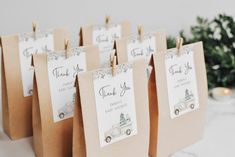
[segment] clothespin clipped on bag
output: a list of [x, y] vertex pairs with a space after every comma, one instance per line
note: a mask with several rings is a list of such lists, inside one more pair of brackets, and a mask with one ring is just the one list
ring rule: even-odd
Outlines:
[[69, 40], [67, 39], [65, 39], [64, 42], [65, 56], [65, 58], [68, 58], [68, 53], [69, 49], [68, 51], [69, 47]]
[[116, 74], [116, 70], [117, 58], [115, 54], [116, 53], [111, 53], [110, 56], [110, 61], [112, 69], [112, 76], [115, 76]]
[[113, 57], [112, 66], [112, 75], [115, 76], [116, 76], [116, 56]]
[[110, 66], [112, 66], [113, 59], [116, 54], [116, 50], [112, 50], [112, 52], [110, 54]]
[[142, 41], [143, 39], [143, 33], [144, 35], [142, 26], [138, 26], [137, 29], [138, 33], [138, 37], [139, 41]]
[[106, 16], [105, 19], [105, 25], [106, 29], [108, 29], [110, 25], [110, 16]]
[[180, 55], [180, 52], [182, 48], [183, 44], [183, 38], [182, 37], [178, 37], [176, 40], [176, 46], [178, 55]]
[[37, 26], [36, 22], [33, 22], [32, 25], [33, 37], [35, 41], [37, 38]]

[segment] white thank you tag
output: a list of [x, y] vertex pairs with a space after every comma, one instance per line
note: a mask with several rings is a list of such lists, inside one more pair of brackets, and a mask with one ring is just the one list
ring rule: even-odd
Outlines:
[[33, 67], [31, 66], [32, 56], [33, 54], [45, 52], [54, 50], [54, 38], [52, 30], [51, 32], [47, 31], [49, 32], [42, 32], [37, 34], [37, 36], [36, 41], [33, 37], [32, 33], [28, 34], [23, 34], [19, 36], [19, 50], [20, 64], [22, 80], [23, 88], [23, 92], [25, 97], [30, 96], [32, 95], [33, 87]]
[[150, 59], [151, 55], [152, 54], [156, 52], [156, 41], [155, 36], [151, 34], [148, 34], [143, 37], [142, 41], [136, 38], [137, 39], [130, 39], [128, 43], [127, 44], [127, 53], [128, 61], [133, 61], [133, 60], [145, 57], [145, 58]]
[[102, 69], [93, 73], [93, 78], [95, 98], [97, 114], [100, 143], [101, 147], [107, 146], [108, 145], [119, 141], [137, 134], [136, 108], [135, 107], [135, 98], [133, 78], [133, 70], [132, 65], [128, 64], [125, 64], [117, 66], [117, 73], [114, 77], [112, 74], [111, 68]]
[[187, 113], [195, 110], [199, 108], [198, 92], [196, 75], [194, 63], [194, 52], [189, 48], [185, 48], [180, 52], [179, 56], [176, 51], [167, 52], [165, 60], [166, 73], [167, 81], [168, 96], [170, 111], [170, 115], [172, 119], [173, 119]]
[[65, 58], [65, 53], [52, 53], [48, 54], [48, 73], [50, 89], [51, 96], [51, 100], [53, 112], [53, 116], [54, 122], [56, 122], [73, 117], [74, 105], [75, 88], [74, 85], [76, 77], [78, 73], [86, 71], [87, 67], [86, 66], [86, 59], [85, 52], [79, 48], [74, 48], [76, 49], [72, 49], [69, 53], [71, 55], [67, 58]]
[[99, 49], [100, 50], [102, 51], [109, 50], [113, 49], [114, 45], [114, 41], [121, 38], [121, 25], [117, 24], [113, 24], [115, 25], [110, 25], [107, 29], [105, 26], [95, 27], [93, 31], [93, 43], [94, 45], [98, 45]]

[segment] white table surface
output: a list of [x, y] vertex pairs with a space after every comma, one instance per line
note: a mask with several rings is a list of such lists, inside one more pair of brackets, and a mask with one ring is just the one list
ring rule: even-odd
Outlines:
[[[209, 97], [207, 104], [207, 116], [205, 130], [203, 139], [195, 144], [188, 147], [178, 152], [170, 157], [235, 157], [235, 97], [227, 101], [221, 102], [216, 101], [210, 98]], [[2, 128], [1, 122], [0, 123], [0, 157], [35, 157], [33, 150], [32, 142], [32, 138], [26, 138], [21, 140], [15, 141], [10, 141], [8, 137], [3, 133]]]

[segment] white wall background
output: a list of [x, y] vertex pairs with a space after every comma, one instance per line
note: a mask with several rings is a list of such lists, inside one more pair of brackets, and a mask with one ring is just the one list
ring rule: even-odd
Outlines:
[[[72, 32], [76, 33], [81, 25], [96, 24], [104, 23], [104, 16], [107, 14], [111, 16], [113, 21], [120, 21], [124, 19], [130, 20], [133, 25], [133, 30], [139, 24], [143, 25], [145, 30], [165, 29], [169, 35], [176, 35], [182, 29], [188, 30], [190, 25], [195, 23], [196, 16], [201, 16], [211, 18], [220, 13], [226, 13], [235, 17], [235, 0], [92, 0], [19, 0], [0, 0], [0, 35], [5, 35], [14, 33], [31, 31], [31, 25], [32, 21], [38, 21], [40, 29], [51, 28], [61, 26], [68, 26]], [[0, 106], [0, 116], [1, 114], [1, 104]], [[0, 124], [1, 122], [1, 115], [0, 117]]]
[[0, 0], [0, 35], [4, 35], [26, 31], [31, 31], [31, 25], [32, 21], [38, 21], [41, 30], [42, 29], [60, 26], [68, 26], [72, 31], [77, 30], [82, 25], [92, 24], [94, 23], [98, 24], [104, 22], [104, 16], [107, 14], [111, 16], [114, 21], [119, 21], [125, 19], [130, 20], [134, 26], [142, 24], [146, 30], [153, 30], [158, 28], [162, 28], [166, 29], [168, 34], [175, 35], [183, 28], [188, 28], [191, 24], [195, 23], [195, 17], [199, 15], [205, 17], [212, 17], [219, 13], [226, 13], [231, 15], [235, 15], [235, 0]]

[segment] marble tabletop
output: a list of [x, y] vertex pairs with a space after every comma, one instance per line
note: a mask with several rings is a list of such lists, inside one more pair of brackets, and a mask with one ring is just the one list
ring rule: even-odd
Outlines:
[[[172, 155], [171, 157], [235, 157], [235, 97], [225, 101], [220, 102], [213, 99], [209, 97], [207, 103], [207, 109], [206, 124], [204, 132], [204, 136], [203, 139], [195, 144], [188, 147]], [[8, 137], [2, 132], [1, 117], [0, 119], [0, 157], [14, 157], [18, 156], [27, 157], [33, 157], [35, 156], [33, 151], [32, 138], [26, 138], [21, 140], [15, 141], [10, 141]]]

